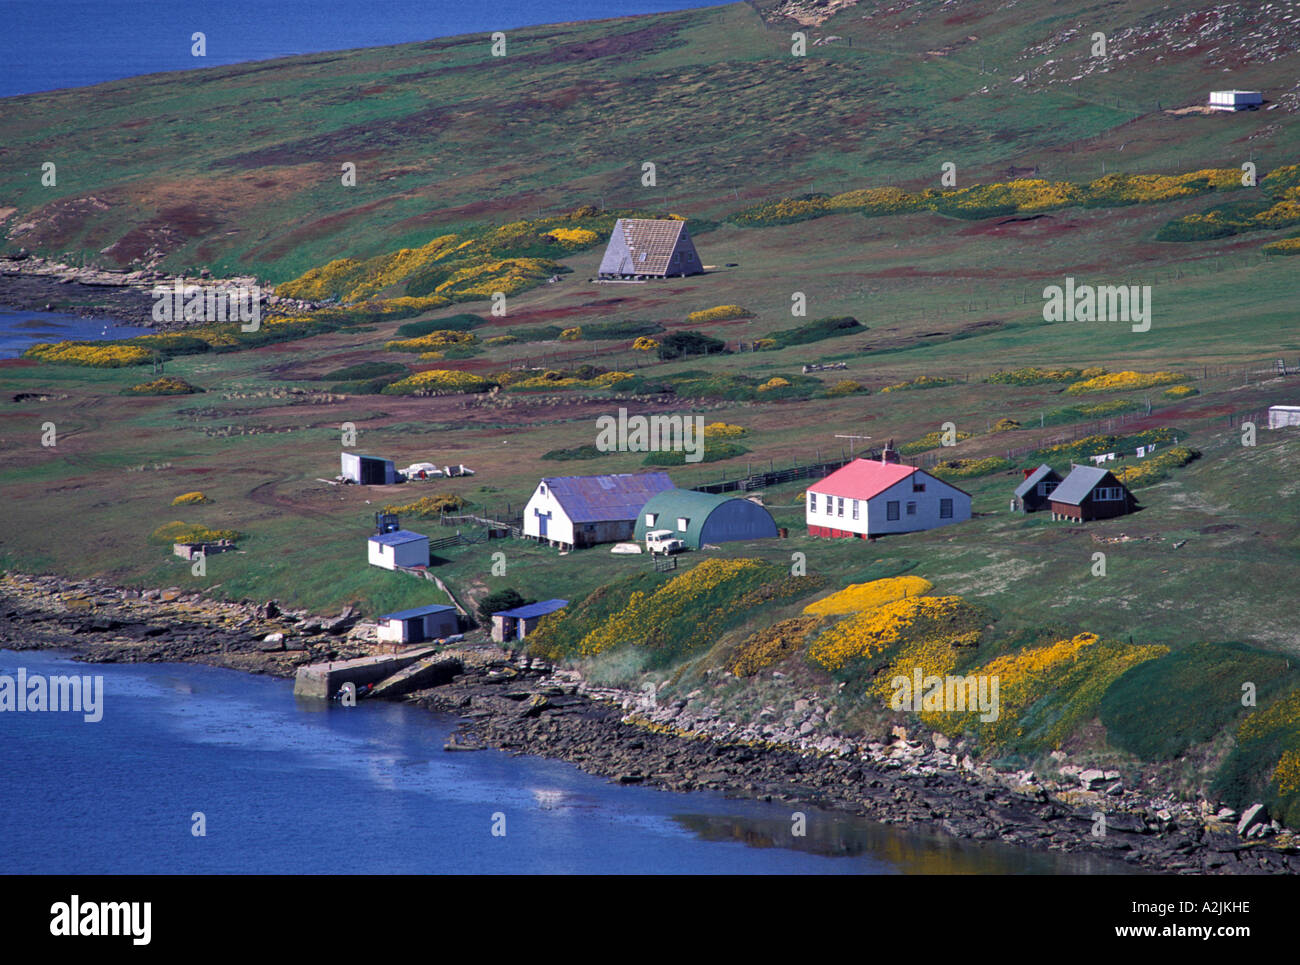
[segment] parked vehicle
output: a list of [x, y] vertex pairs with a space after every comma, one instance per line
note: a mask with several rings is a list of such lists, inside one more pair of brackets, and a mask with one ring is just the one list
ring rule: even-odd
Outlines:
[[683, 540], [676, 538], [672, 530], [654, 530], [646, 533], [645, 539], [647, 551], [653, 555], [660, 554], [667, 555], [684, 551], [686, 546]]

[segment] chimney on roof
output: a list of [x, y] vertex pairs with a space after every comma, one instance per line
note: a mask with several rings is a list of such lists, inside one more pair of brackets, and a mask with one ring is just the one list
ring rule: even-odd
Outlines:
[[883, 464], [897, 464], [901, 462], [898, 451], [894, 447], [894, 440], [891, 438], [883, 449], [881, 456], [881, 460]]

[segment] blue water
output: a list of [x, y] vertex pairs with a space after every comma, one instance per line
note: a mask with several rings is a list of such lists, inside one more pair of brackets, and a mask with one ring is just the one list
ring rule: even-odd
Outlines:
[[66, 340], [83, 341], [127, 338], [149, 333], [150, 329], [125, 325], [106, 319], [85, 319], [63, 313], [16, 310], [0, 306], [0, 359], [18, 357], [33, 344]]
[[[0, 832], [7, 873], [500, 873], [504, 872], [753, 873], [1046, 872], [1100, 870], [1100, 864], [899, 831], [866, 821], [808, 811], [808, 836], [792, 837], [790, 809], [703, 793], [681, 794], [609, 783], [564, 763], [489, 751], [451, 754], [442, 749], [455, 721], [411, 707], [377, 702], [347, 708], [294, 699], [290, 682], [192, 665], [91, 665], [50, 653], [0, 651], [2, 674], [103, 674], [103, 719], [90, 724], [78, 713], [0, 713]], [[191, 835], [191, 817], [198, 810], [206, 816], [207, 837]], [[491, 835], [495, 813], [505, 814], [505, 836]]]
[[[209, 67], [297, 54], [411, 42], [475, 32], [489, 33], [523, 26], [661, 12], [711, 5], [705, 0], [476, 0], [472, 3], [444, 0], [185, 0], [0, 0], [0, 96], [87, 85], [142, 74]], [[191, 55], [191, 35], [198, 30], [206, 35], [206, 57], [198, 58]]]

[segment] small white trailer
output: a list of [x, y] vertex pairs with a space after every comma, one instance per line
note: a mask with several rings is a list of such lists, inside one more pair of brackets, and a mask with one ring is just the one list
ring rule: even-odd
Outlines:
[[1259, 107], [1262, 103], [1262, 95], [1260, 91], [1234, 90], [1210, 91], [1209, 105], [1213, 110], [1224, 111], [1240, 111]]

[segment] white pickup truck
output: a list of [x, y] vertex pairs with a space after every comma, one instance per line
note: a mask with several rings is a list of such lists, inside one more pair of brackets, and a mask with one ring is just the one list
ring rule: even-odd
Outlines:
[[651, 555], [660, 554], [666, 555], [684, 551], [686, 547], [684, 542], [675, 536], [673, 531], [664, 529], [646, 532], [645, 541], [647, 550]]

